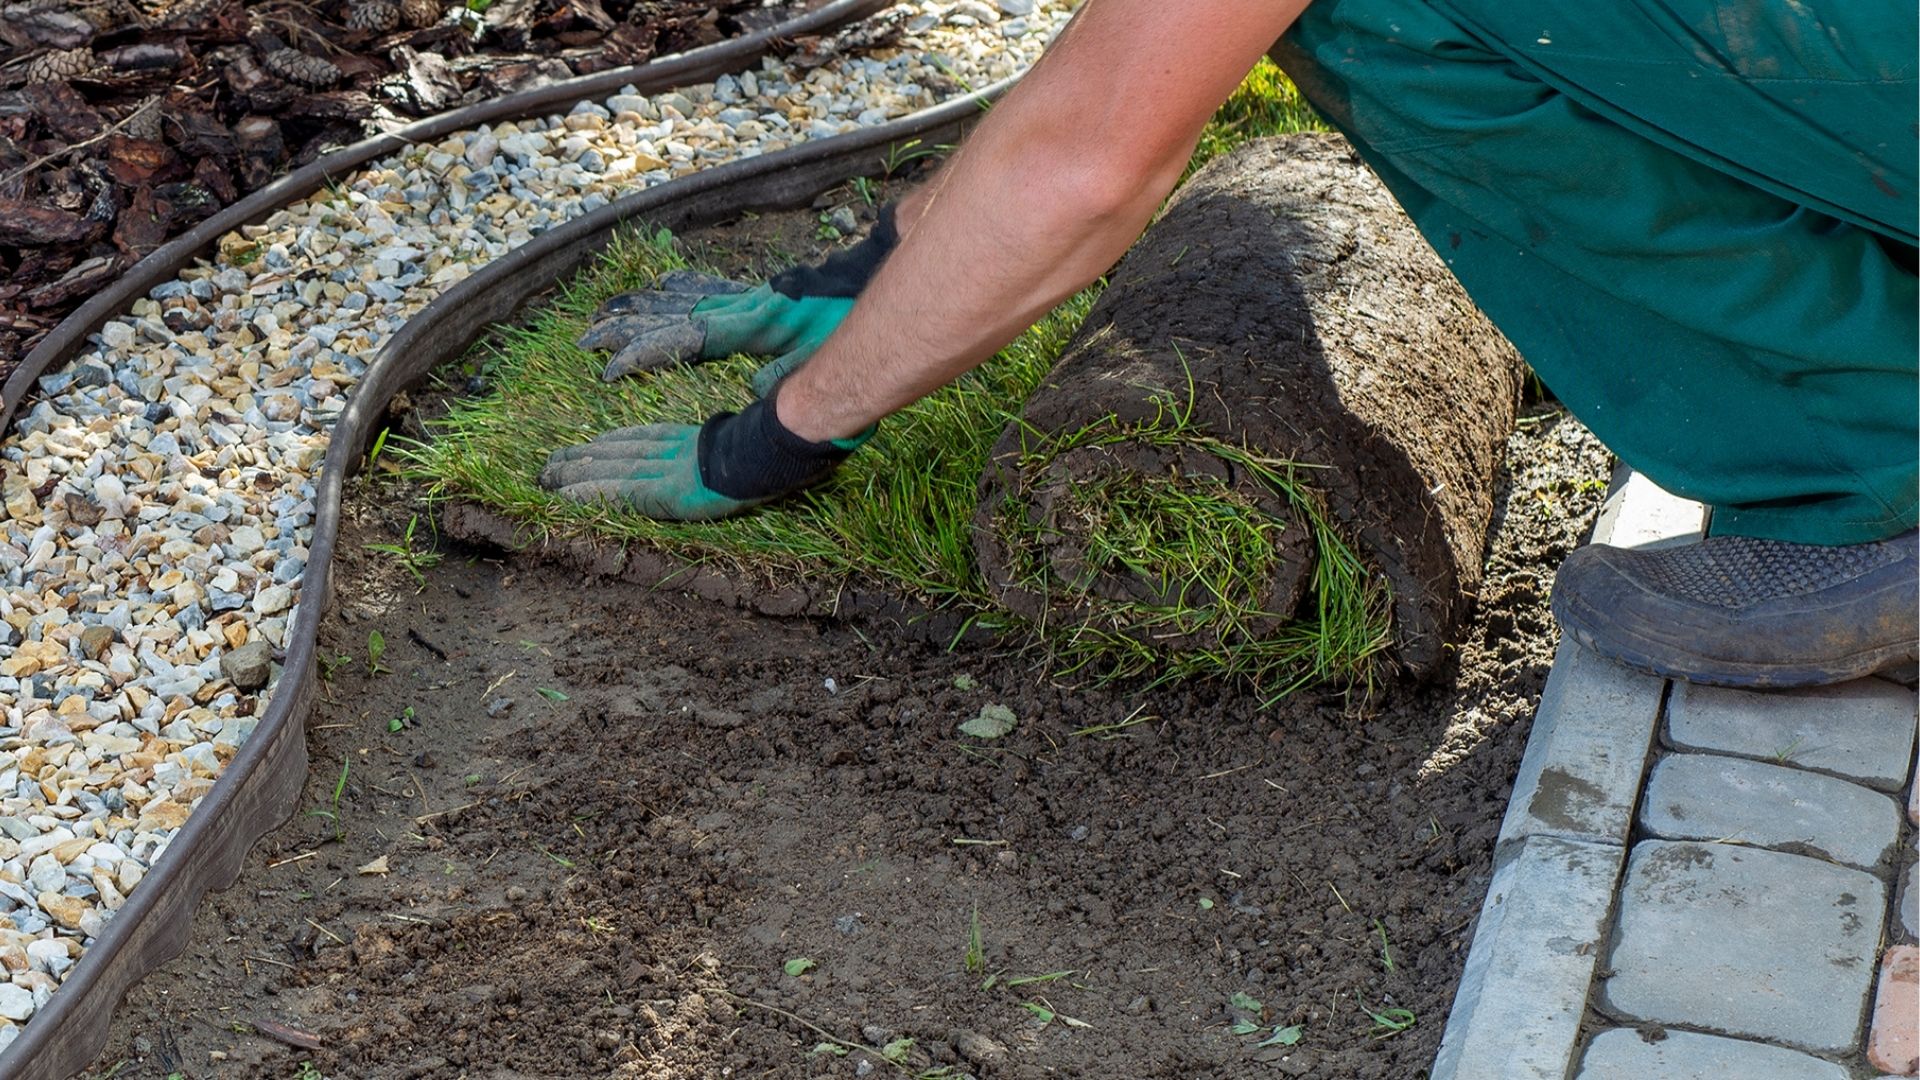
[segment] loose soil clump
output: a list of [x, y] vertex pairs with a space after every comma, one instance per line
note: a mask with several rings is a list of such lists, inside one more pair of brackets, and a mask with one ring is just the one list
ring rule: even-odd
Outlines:
[[[1490, 871], [1493, 840], [1555, 642], [1546, 606], [1554, 568], [1588, 531], [1608, 460], [1591, 435], [1556, 412], [1525, 417], [1499, 476], [1479, 607], [1453, 665], [1426, 689], [1372, 701], [1296, 696], [1277, 708], [1219, 681], [1160, 688], [1061, 685], [991, 644], [943, 650], [837, 620], [766, 618], [683, 596], [455, 550], [417, 588], [405, 568], [361, 545], [393, 541], [414, 511], [391, 490], [363, 488], [351, 501], [324, 644], [333, 676], [310, 724], [311, 771], [303, 812], [253, 850], [238, 885], [203, 904], [188, 952], [137, 988], [119, 1014], [96, 1077], [288, 1077], [305, 1063], [329, 1078], [850, 1076], [939, 1070], [982, 1077], [1419, 1077], [1433, 1058]], [[983, 740], [956, 731], [991, 705], [1012, 712], [1012, 733]], [[311, 1035], [312, 1051], [248, 1030], [259, 1021]], [[376, 629], [387, 643], [378, 674], [368, 674], [367, 638]], [[1256, 1045], [1298, 1024], [1298, 1041]]]

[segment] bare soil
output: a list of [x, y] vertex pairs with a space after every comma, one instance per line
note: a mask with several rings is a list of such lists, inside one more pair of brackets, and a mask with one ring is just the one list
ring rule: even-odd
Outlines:
[[[1493, 840], [1556, 638], [1545, 606], [1555, 565], [1589, 530], [1608, 456], [1580, 426], [1552, 411], [1535, 411], [1510, 442], [1478, 610], [1455, 663], [1427, 687], [1363, 701], [1303, 695], [1273, 706], [1217, 682], [1158, 689], [1061, 685], [1007, 645], [938, 646], [887, 637], [883, 626], [771, 617], [474, 550], [451, 550], [420, 587], [391, 558], [362, 548], [398, 536], [412, 511], [403, 492], [361, 486], [350, 502], [325, 646], [343, 658], [310, 722], [311, 776], [302, 813], [259, 844], [236, 886], [201, 906], [188, 952], [138, 986], [121, 1009], [93, 1077], [440, 1077], [801, 1077], [887, 1075], [879, 1050], [894, 1043], [905, 1076], [942, 1067], [976, 1076], [1419, 1078], [1434, 1054], [1488, 878]], [[955, 727], [991, 703], [1011, 708], [1019, 727], [991, 744], [958, 735]], [[320, 1049], [300, 1049], [252, 1029], [261, 1020], [313, 1035]], [[1298, 1023], [1297, 1045], [1255, 1047], [1274, 1026]], [[367, 674], [367, 638], [378, 629], [387, 643], [380, 674]], [[1261, 1003], [1257, 1017], [1230, 1004], [1237, 992]], [[1368, 1012], [1414, 1021], [1394, 1033]], [[1255, 1035], [1231, 1032], [1242, 1015], [1263, 1025]], [[979, 963], [967, 962], [977, 912]]]

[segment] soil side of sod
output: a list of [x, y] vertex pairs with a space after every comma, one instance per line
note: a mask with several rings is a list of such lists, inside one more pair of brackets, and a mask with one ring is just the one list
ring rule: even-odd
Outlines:
[[[251, 851], [238, 885], [202, 904], [187, 953], [139, 985], [120, 1010], [92, 1077], [811, 1077], [824, 1076], [1419, 1078], [1433, 1058], [1491, 870], [1492, 844], [1557, 638], [1546, 607], [1555, 567], [1588, 533], [1610, 459], [1585, 429], [1554, 411], [1536, 408], [1509, 442], [1479, 607], [1456, 661], [1428, 686], [1361, 701], [1302, 693], [1277, 706], [1218, 680], [1164, 687], [1065, 685], [1046, 677], [1033, 655], [974, 641], [950, 650], [861, 623], [762, 617], [667, 590], [585, 580], [575, 571], [476, 549], [450, 549], [419, 586], [397, 559], [362, 545], [397, 543], [417, 509], [403, 489], [355, 484], [322, 645], [338, 662], [310, 725], [311, 770], [300, 814]], [[993, 741], [956, 731], [991, 704], [1011, 710], [1017, 726]], [[260, 1021], [312, 1035], [319, 1049], [301, 1049], [255, 1030]], [[761, 238], [795, 235], [792, 216], [751, 226]], [[385, 641], [377, 675], [367, 673], [370, 632]]]

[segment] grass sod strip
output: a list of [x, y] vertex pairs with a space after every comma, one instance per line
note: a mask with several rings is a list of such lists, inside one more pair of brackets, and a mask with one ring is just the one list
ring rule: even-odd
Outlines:
[[[1185, 398], [1155, 394], [1149, 415], [1128, 423], [1111, 414], [1074, 431], [1048, 435], [1021, 424], [1026, 445], [1015, 468], [1034, 479], [1056, 464], [1111, 450], [1119, 461], [1160, 454], [1176, 465], [1156, 474], [1125, 467], [1079, 475], [1058, 486], [1058, 501], [1043, 514], [1009, 493], [974, 518], [977, 531], [993, 530], [1014, 579], [993, 590], [997, 602], [1024, 593], [1033, 603], [1020, 605], [1026, 622], [1036, 627], [1068, 673], [1085, 668], [1107, 677], [1238, 676], [1277, 698], [1306, 684], [1330, 680], [1370, 686], [1376, 658], [1391, 644], [1390, 599], [1383, 581], [1371, 574], [1331, 521], [1311, 482], [1313, 470], [1210, 435], [1195, 422], [1191, 384]], [[1282, 562], [1292, 562], [1304, 576], [1305, 605], [1296, 591], [1276, 596], [1269, 590]], [[1206, 464], [1225, 461], [1242, 479], [1232, 483]], [[1050, 625], [1049, 612], [1063, 605], [1073, 617]]]
[[[504, 329], [474, 357], [494, 384], [488, 395], [456, 400], [428, 444], [401, 447], [399, 453], [436, 494], [477, 500], [547, 536], [593, 535], [760, 575], [862, 578], [968, 613], [987, 625], [1026, 626], [1058, 671], [1170, 679], [1199, 675], [1236, 675], [1275, 695], [1324, 678], [1364, 681], [1388, 636], [1385, 600], [1292, 466], [1217, 442], [1183, 424], [1177, 401], [1163, 410], [1165, 440], [1202, 443], [1267, 479], [1294, 513], [1273, 516], [1226, 486], [1176, 483], [1081, 494], [1086, 510], [1111, 522], [1101, 549], [1088, 552], [1090, 569], [1118, 568], [1161, 583], [1157, 596], [1121, 605], [1113, 622], [1069, 626], [1023, 621], [995, 603], [978, 567], [972, 533], [979, 481], [996, 438], [1052, 366], [1098, 294], [1098, 285], [1072, 298], [979, 369], [895, 416], [828, 483], [751, 515], [714, 523], [657, 522], [613, 507], [576, 505], [537, 488], [534, 480], [548, 452], [615, 427], [662, 421], [696, 422], [717, 409], [742, 407], [750, 398], [746, 378], [760, 360], [737, 358], [605, 384], [596, 377], [604, 359], [573, 346], [600, 300], [688, 264], [666, 233], [625, 236], [526, 325]], [[1255, 136], [1319, 125], [1273, 65], [1263, 61], [1210, 123], [1196, 150], [1193, 167]], [[1257, 588], [1275, 536], [1308, 521], [1316, 553], [1305, 617], [1256, 636], [1248, 625], [1278, 621], [1260, 605]], [[1145, 624], [1184, 639], [1211, 625], [1206, 648], [1177, 648], [1126, 627]], [[1140, 435], [1097, 423], [1069, 438], [1074, 446]]]
[[448, 415], [433, 425], [433, 441], [400, 448], [411, 470], [434, 485], [435, 494], [468, 497], [536, 527], [542, 535], [594, 535], [772, 575], [828, 574], [869, 576], [936, 602], [960, 601], [983, 609], [989, 602], [973, 568], [968, 520], [990, 442], [1054, 359], [1091, 302], [1091, 293], [1071, 299], [989, 363], [883, 423], [875, 437], [823, 484], [758, 512], [712, 523], [658, 522], [607, 504], [578, 505], [539, 488], [534, 479], [549, 452], [616, 427], [663, 421], [697, 422], [718, 409], [739, 409], [752, 399], [747, 381], [760, 359], [740, 357], [603, 384], [596, 375], [605, 358], [573, 346], [599, 301], [687, 265], [667, 234], [620, 238], [599, 265], [585, 273], [525, 327], [505, 329], [482, 356], [496, 388], [487, 395], [454, 401]]

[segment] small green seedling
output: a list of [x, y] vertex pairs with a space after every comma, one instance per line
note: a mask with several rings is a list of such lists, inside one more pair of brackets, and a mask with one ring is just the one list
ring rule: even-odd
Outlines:
[[1076, 973], [1072, 970], [1063, 970], [1036, 975], [1011, 977], [1004, 980], [1004, 985], [1009, 988], [1015, 988], [1027, 985], [1050, 983], [1066, 979]]
[[1069, 1027], [1082, 1028], [1092, 1028], [1091, 1024], [1083, 1020], [1069, 1016], [1041, 1002], [1030, 1001], [1020, 1003], [1020, 1006], [1036, 1018], [1043, 1027], [1057, 1020]]
[[809, 1056], [815, 1056], [826, 1054], [838, 1057], [844, 1057], [850, 1052], [849, 1048], [835, 1043], [819, 1042], [809, 1052]]
[[881, 1055], [885, 1060], [897, 1064], [903, 1064], [914, 1045], [914, 1040], [909, 1037], [903, 1037], [891, 1041], [881, 1048]]
[[426, 582], [424, 571], [438, 564], [442, 558], [439, 553], [415, 543], [415, 533], [419, 523], [419, 514], [411, 517], [399, 543], [371, 543], [363, 545], [366, 549], [389, 555], [424, 588]]
[[967, 943], [963, 958], [964, 971], [973, 974], [979, 974], [985, 972], [985, 964], [983, 939], [977, 903], [972, 910]]
[[390, 429], [383, 428], [377, 435], [368, 452], [366, 465], [369, 475], [373, 474], [381, 459]]
[[345, 833], [341, 813], [341, 803], [349, 774], [351, 761], [343, 761], [342, 769], [331, 793], [330, 808], [315, 808], [308, 811], [308, 815], [324, 818], [334, 824], [334, 838], [336, 842], [344, 841]]
[[384, 673], [391, 673], [391, 669], [383, 667], [380, 662], [385, 653], [386, 643], [383, 633], [377, 629], [369, 632], [367, 640], [367, 665], [369, 675], [376, 675]]
[[1395, 963], [1391, 951], [1387, 931], [1382, 921], [1376, 917], [1374, 924], [1379, 938], [1381, 957], [1384, 969], [1391, 974], [1395, 969]]
[[575, 862], [563, 856], [557, 854], [541, 846], [536, 844], [534, 849], [561, 867], [573, 870], [576, 866]]
[[1301, 1040], [1303, 1033], [1302, 1025], [1296, 1025], [1276, 1026], [1269, 1037], [1255, 1044], [1255, 1050], [1271, 1046], [1290, 1046], [1295, 1045]]
[[883, 164], [884, 171], [889, 176], [894, 175], [913, 161], [939, 153], [936, 149], [922, 146], [922, 140], [914, 139], [890, 146]]
[[407, 706], [400, 716], [390, 719], [387, 726], [388, 733], [397, 733], [402, 731], [413, 724], [415, 716], [413, 706]]
[[1198, 906], [1202, 911], [1212, 910], [1215, 906], [1215, 902], [1211, 898], [1201, 897], [1198, 901]]
[[1374, 1023], [1372, 1034], [1374, 1038], [1387, 1038], [1405, 1031], [1415, 1026], [1418, 1018], [1412, 1011], [1404, 1008], [1385, 1008], [1377, 1012], [1362, 1008]]
[[323, 681], [330, 682], [338, 671], [343, 667], [351, 663], [353, 658], [349, 653], [341, 652], [332, 657], [321, 655], [319, 659]]
[[782, 966], [783, 973], [791, 977], [799, 977], [818, 966], [815, 960], [807, 957], [794, 957], [785, 961]]
[[564, 702], [570, 700], [570, 696], [559, 690], [545, 687], [539, 687], [536, 691], [548, 700], [554, 702]]
[[954, 675], [951, 682], [954, 688], [963, 692], [970, 691], [976, 688], [978, 684], [974, 677], [967, 673], [962, 672]]

